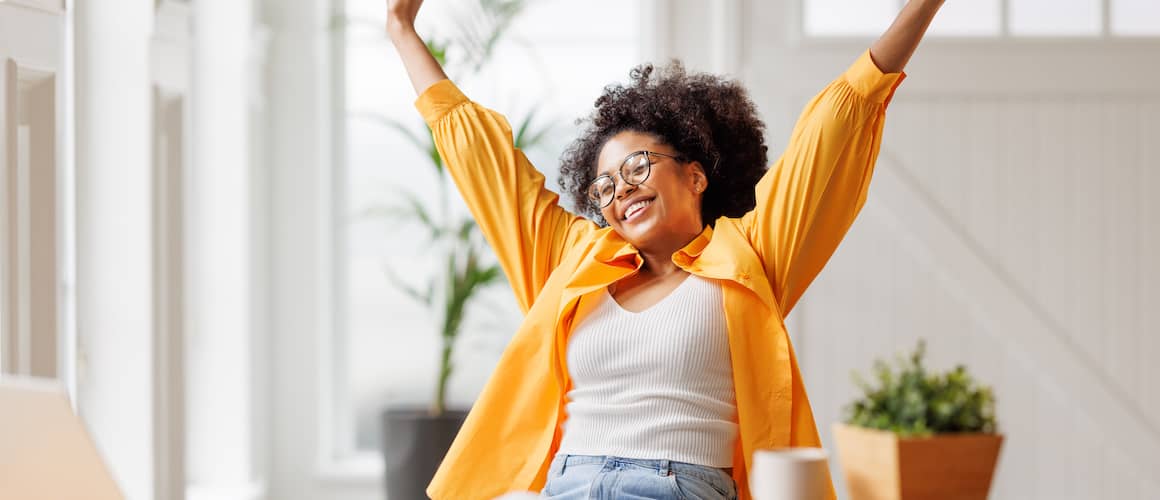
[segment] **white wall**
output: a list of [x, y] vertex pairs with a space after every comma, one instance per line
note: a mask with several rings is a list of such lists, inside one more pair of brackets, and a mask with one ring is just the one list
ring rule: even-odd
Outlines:
[[995, 485], [995, 498], [1153, 498], [1160, 490], [1148, 471], [1157, 465], [1156, 392], [1146, 381], [1157, 378], [1148, 360], [1157, 355], [1154, 311], [1144, 305], [1157, 294], [1156, 287], [1157, 208], [1144, 191], [1157, 182], [1149, 159], [1158, 157], [1160, 150], [1141, 138], [1160, 129], [1155, 117], [1160, 99], [1099, 96], [1008, 100], [997, 96], [908, 97], [895, 102], [879, 169], [866, 211], [827, 270], [799, 307], [798, 346], [820, 425], [841, 419], [839, 409], [856, 395], [847, 373], [853, 368], [867, 373], [871, 359], [913, 347], [916, 338], [927, 338], [932, 365], [945, 369], [960, 362], [997, 391], [999, 428], [1007, 437]]
[[[1151, 359], [1158, 355], [1156, 314], [1148, 305], [1157, 298], [1160, 272], [1154, 257], [1160, 244], [1160, 209], [1152, 199], [1160, 150], [1152, 139], [1160, 130], [1160, 69], [1144, 62], [1160, 58], [1160, 43], [1147, 40], [1036, 41], [928, 40], [914, 59], [890, 109], [882, 151], [866, 208], [841, 248], [791, 316], [791, 329], [824, 443], [832, 449], [829, 426], [842, 418], [842, 408], [857, 395], [848, 373], [855, 369], [867, 374], [873, 359], [911, 350], [920, 336], [927, 339], [930, 364], [941, 369], [962, 363], [998, 393], [998, 422], [1006, 438], [992, 498], [1156, 498], [1160, 493], [1153, 471], [1160, 470], [1160, 421]], [[749, 86], [769, 124], [772, 150], [780, 150], [801, 104], [867, 46], [870, 40], [807, 40], [766, 25], [772, 19], [793, 19], [793, 10], [749, 2], [742, 31], [747, 41], [743, 62]]]
[[153, 2], [143, 0], [122, 2], [117, 9], [103, 8], [90, 2], [80, 2], [75, 11], [76, 103], [77, 313], [77, 407], [127, 497], [135, 499], [153, 498], [152, 298], [152, 263], [151, 196], [149, 33], [152, 27]]

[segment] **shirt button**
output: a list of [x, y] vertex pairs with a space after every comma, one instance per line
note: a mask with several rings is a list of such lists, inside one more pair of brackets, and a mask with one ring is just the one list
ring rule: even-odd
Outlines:
[[738, 275], [738, 278], [742, 281], [747, 281], [751, 278], [750, 277], [749, 273], [745, 272], [743, 272]]

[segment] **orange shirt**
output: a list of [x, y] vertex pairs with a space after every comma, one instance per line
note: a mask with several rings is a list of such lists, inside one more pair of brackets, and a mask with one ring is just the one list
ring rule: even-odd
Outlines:
[[[638, 252], [615, 232], [561, 209], [557, 196], [544, 188], [544, 178], [514, 146], [511, 128], [504, 117], [467, 99], [451, 81], [443, 80], [425, 90], [415, 104], [430, 127], [445, 164], [503, 268], [525, 317], [426, 491], [435, 500], [491, 499], [509, 491], [540, 491], [560, 440], [569, 380], [565, 351], [581, 299], [638, 270], [643, 262]], [[838, 246], [864, 203], [880, 144], [887, 105], [904, 74], [882, 74], [866, 52], [805, 107], [783, 156], [771, 167], [756, 187], [756, 208], [739, 218], [723, 217], [671, 257], [685, 271], [721, 283], [736, 396], [739, 436], [734, 448], [734, 475], [740, 499], [749, 499], [747, 472], [755, 449], [821, 445], [797, 362], [783, 320]]]

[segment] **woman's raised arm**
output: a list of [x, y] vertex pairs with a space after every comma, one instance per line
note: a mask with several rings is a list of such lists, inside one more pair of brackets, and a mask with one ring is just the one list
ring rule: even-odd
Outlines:
[[552, 272], [570, 248], [596, 227], [592, 222], [569, 213], [558, 205], [558, 196], [544, 187], [544, 178], [515, 145], [511, 127], [505, 117], [470, 100], [451, 82], [414, 29], [414, 22], [422, 0], [388, 0], [388, 32], [402, 59], [418, 97], [416, 107], [431, 130], [434, 142], [447, 170], [500, 263], [522, 310], [527, 311]]
[[787, 315], [839, 245], [864, 203], [881, 142], [886, 108], [897, 86], [903, 78], [902, 70], [914, 52], [943, 0], [910, 0], [887, 31], [852, 65], [808, 103], [800, 116], [784, 153], [762, 178], [756, 189], [756, 208], [741, 219], [750, 241], [761, 259], [782, 314]]
[[389, 37], [401, 57], [413, 87], [417, 95], [435, 83], [448, 78], [439, 63], [429, 52], [426, 45], [415, 29], [415, 21], [423, 0], [387, 0], [388, 8], [386, 28]]
[[915, 51], [938, 10], [943, 4], [945, 0], [909, 0], [888, 30], [870, 47], [871, 58], [884, 73], [896, 73], [902, 71]]

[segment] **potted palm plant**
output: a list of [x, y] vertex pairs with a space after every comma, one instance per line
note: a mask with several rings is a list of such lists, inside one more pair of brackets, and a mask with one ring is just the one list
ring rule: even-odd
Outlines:
[[882, 360], [876, 360], [874, 369], [877, 385], [870, 385], [855, 372], [855, 382], [863, 392], [863, 396], [848, 406], [846, 421], [833, 427], [839, 458], [851, 500], [983, 499], [987, 497], [1003, 437], [998, 434], [994, 414], [994, 397], [990, 387], [978, 386], [962, 365], [946, 373], [929, 373], [923, 364], [925, 345], [921, 340], [910, 357], [897, 360], [897, 372]]
[[[388, 269], [387, 276], [394, 286], [433, 312], [441, 342], [436, 388], [430, 407], [425, 408], [387, 408], [382, 412], [383, 448], [387, 497], [393, 499], [426, 498], [425, 489], [466, 417], [467, 409], [447, 407], [447, 387], [454, 370], [454, 353], [468, 308], [484, 288], [503, 280], [501, 269], [495, 263], [472, 218], [454, 214], [448, 204], [450, 189], [443, 161], [426, 126], [417, 120], [413, 126], [376, 113], [355, 113], [359, 117], [381, 123], [420, 150], [439, 182], [437, 200], [426, 200], [409, 191], [398, 191], [389, 197], [397, 203], [372, 209], [365, 214], [395, 222], [418, 224], [429, 234], [429, 240], [422, 243], [430, 251], [424, 252], [442, 263], [438, 272], [428, 277], [425, 286], [413, 286]], [[506, 30], [523, 8], [523, 0], [479, 0], [460, 12], [457, 21], [460, 36], [447, 42], [429, 41], [428, 49], [450, 74], [459, 76], [477, 73], [485, 67]], [[551, 126], [533, 125], [535, 111], [522, 118], [514, 138], [515, 147], [526, 150], [542, 142], [551, 130]], [[449, 61], [448, 52], [461, 56]]]

